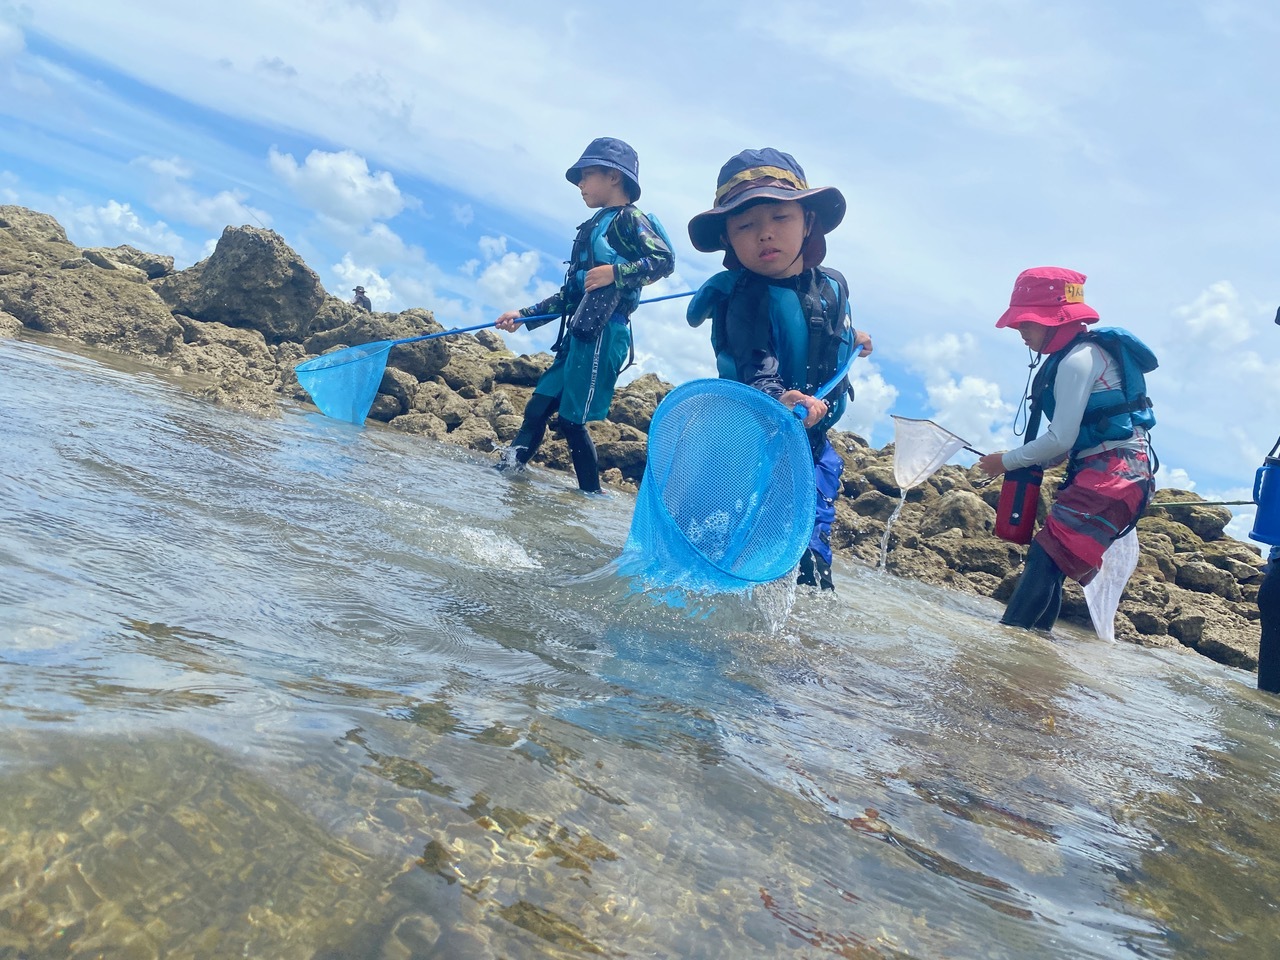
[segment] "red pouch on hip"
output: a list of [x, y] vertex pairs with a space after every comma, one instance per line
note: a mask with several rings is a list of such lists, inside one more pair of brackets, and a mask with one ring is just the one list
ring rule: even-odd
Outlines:
[[1025, 545], [1031, 541], [1038, 512], [1040, 489], [1043, 477], [1043, 469], [1039, 465], [1011, 470], [1005, 474], [998, 503], [995, 530], [996, 536], [1007, 541]]

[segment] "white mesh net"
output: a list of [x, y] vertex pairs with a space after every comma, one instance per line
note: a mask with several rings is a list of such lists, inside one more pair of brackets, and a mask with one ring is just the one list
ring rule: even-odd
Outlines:
[[940, 468], [953, 455], [967, 446], [966, 441], [929, 420], [907, 418], [894, 415], [895, 445], [893, 465], [895, 481], [903, 492], [921, 483]]
[[1139, 556], [1139, 545], [1137, 533], [1136, 528], [1110, 545], [1104, 553], [1101, 570], [1090, 583], [1084, 586], [1083, 590], [1095, 631], [1099, 637], [1109, 641], [1115, 642], [1115, 617], [1123, 591], [1137, 564]]

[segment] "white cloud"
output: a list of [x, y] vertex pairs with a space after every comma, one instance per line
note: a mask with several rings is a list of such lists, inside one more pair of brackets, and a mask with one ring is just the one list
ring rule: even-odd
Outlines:
[[844, 415], [837, 425], [838, 429], [851, 431], [870, 441], [873, 436], [876, 425], [885, 421], [888, 412], [896, 402], [899, 395], [897, 388], [887, 382], [875, 364], [858, 359], [854, 364], [849, 380], [855, 389], [855, 399], [848, 406]]
[[63, 226], [72, 242], [82, 247], [132, 245], [150, 252], [175, 253], [175, 260], [186, 247], [185, 242], [163, 221], [148, 223], [142, 220], [129, 204], [112, 200], [101, 206], [75, 205], [60, 196], [52, 205], [52, 213]]
[[471, 204], [462, 203], [452, 205], [452, 213], [456, 222], [465, 227], [470, 225], [474, 220], [475, 217], [474, 210]]
[[959, 381], [952, 379], [928, 385], [926, 389], [929, 401], [934, 411], [933, 418], [942, 426], [965, 439], [973, 446], [985, 452], [1006, 449], [1021, 442], [1012, 436], [1012, 424], [1016, 408], [1002, 400], [998, 385], [976, 376], [963, 376]]
[[147, 157], [138, 158], [137, 162], [153, 173], [163, 178], [174, 180], [188, 179], [192, 176], [194, 171], [185, 161], [178, 157], [163, 158]]
[[552, 294], [559, 286], [545, 281], [535, 283], [540, 264], [540, 256], [534, 251], [518, 253], [509, 252], [486, 264], [475, 283], [486, 303], [499, 305], [502, 310], [520, 308]]
[[1245, 307], [1234, 285], [1229, 280], [1214, 282], [1191, 303], [1174, 309], [1173, 313], [1194, 338], [1198, 348], [1205, 351], [1220, 351], [1237, 346], [1253, 336], [1252, 310]]
[[344, 256], [342, 260], [331, 267], [331, 271], [343, 282], [345, 289], [338, 296], [342, 299], [350, 301], [353, 296], [352, 290], [357, 286], [363, 286], [375, 309], [388, 309], [387, 305], [392, 299], [392, 288], [390, 283], [371, 266], [356, 263], [348, 256]]
[[478, 242], [478, 246], [487, 260], [491, 260], [496, 259], [504, 255], [507, 251], [507, 241], [505, 237], [501, 236], [482, 236]]
[[272, 224], [270, 213], [246, 203], [247, 194], [240, 190], [222, 190], [209, 196], [201, 194], [187, 182], [196, 174], [192, 165], [180, 157], [159, 158], [145, 156], [134, 159], [133, 165], [150, 172], [149, 203], [157, 211], [173, 219], [219, 233], [227, 226], [254, 224], [265, 228]]
[[[423, 250], [416, 246], [408, 244], [398, 233], [383, 223], [373, 223], [367, 230], [350, 240], [350, 245], [353, 252], [368, 260], [382, 264], [386, 267], [395, 266], [413, 266], [425, 264], [426, 260]], [[341, 235], [347, 231], [339, 230], [337, 234]]]
[[220, 231], [227, 226], [256, 225], [267, 229], [272, 223], [271, 215], [262, 210], [244, 203], [247, 197], [243, 192], [223, 190], [211, 196], [202, 196], [184, 185], [176, 183], [157, 193], [151, 203], [155, 209], [184, 222], [212, 230]]
[[971, 357], [976, 351], [976, 339], [973, 334], [948, 332], [939, 336], [918, 339], [907, 343], [901, 348], [901, 356], [928, 382], [940, 381], [952, 377], [956, 371], [967, 368]]
[[404, 208], [405, 202], [391, 174], [386, 171], [371, 173], [365, 159], [349, 149], [334, 153], [312, 150], [301, 165], [290, 155], [271, 147], [268, 159], [271, 170], [294, 191], [297, 196], [319, 213], [345, 224], [360, 225], [395, 216]]
[[1170, 467], [1162, 465], [1156, 476], [1158, 487], [1188, 491], [1195, 491], [1196, 483], [1185, 469], [1178, 467]]
[[[1084, 126], [1070, 121], [1070, 107], [1106, 84], [1109, 65], [1078, 31], [1078, 22], [1047, 5], [996, 0], [958, 4], [944, 0], [907, 0], [891, 7], [854, 8], [838, 19], [828, 16], [824, 4], [810, 4], [792, 13], [800, 22], [828, 22], [822, 31], [791, 35], [792, 42], [803, 41], [807, 53], [816, 49], [834, 71], [860, 79], [851, 95], [864, 95], [867, 80], [884, 83], [906, 97], [948, 107], [976, 124], [1000, 131], [1058, 137]], [[772, 37], [777, 26], [766, 13], [755, 24]]]

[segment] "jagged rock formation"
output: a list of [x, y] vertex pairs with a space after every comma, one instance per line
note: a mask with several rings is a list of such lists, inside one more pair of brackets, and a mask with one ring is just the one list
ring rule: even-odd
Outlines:
[[[443, 330], [429, 310], [417, 308], [395, 314], [366, 312], [325, 293], [317, 275], [272, 231], [247, 226], [226, 228], [210, 258], [177, 272], [172, 258], [127, 247], [81, 249], [70, 243], [56, 219], [15, 206], [0, 206], [0, 336], [16, 336], [25, 328], [140, 357], [185, 377], [192, 389], [219, 403], [264, 414], [278, 410], [281, 400], [307, 402], [292, 370], [302, 360], [338, 347]], [[1138, 526], [1142, 558], [1121, 603], [1116, 636], [1136, 643], [1185, 648], [1245, 669], [1256, 669], [1258, 635], [1256, 600], [1262, 565], [1258, 551], [1223, 534], [1232, 514], [1220, 507], [1171, 505], [1200, 501], [1192, 493], [1164, 490]], [[400, 430], [486, 452], [514, 438], [535, 382], [551, 361], [550, 355], [516, 356], [493, 330], [410, 344], [393, 350], [370, 417]], [[999, 486], [977, 487], [972, 472], [948, 465], [910, 492], [888, 536], [887, 569], [892, 573], [1004, 600], [1016, 581], [1024, 550], [992, 535]], [[831, 437], [846, 465], [832, 544], [839, 554], [878, 564], [889, 518], [902, 496], [894, 481], [892, 444], [877, 451], [856, 435], [836, 431]], [[606, 483], [634, 492], [643, 474], [649, 420], [671, 386], [648, 374], [619, 389], [608, 420], [590, 425]], [[561, 438], [550, 437], [534, 462], [570, 471], [569, 449]], [[1063, 618], [1089, 624], [1082, 591], [1068, 583]], [[1042, 489], [1042, 513], [1060, 476], [1050, 475]]]

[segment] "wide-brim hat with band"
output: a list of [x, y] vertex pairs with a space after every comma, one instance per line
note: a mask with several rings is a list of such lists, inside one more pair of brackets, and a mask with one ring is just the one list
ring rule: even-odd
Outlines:
[[582, 169], [591, 166], [599, 166], [619, 171], [628, 183], [629, 193], [633, 201], [639, 199], [641, 192], [638, 176], [638, 157], [636, 151], [628, 144], [616, 138], [602, 137], [594, 140], [589, 144], [577, 162], [566, 171], [566, 179], [575, 186], [580, 182]]
[[687, 227], [694, 248], [703, 252], [726, 251], [726, 267], [735, 259], [724, 237], [724, 218], [754, 203], [769, 200], [798, 202], [816, 214], [815, 228], [805, 245], [804, 256], [806, 267], [821, 263], [826, 251], [825, 234], [836, 228], [845, 216], [846, 202], [839, 190], [833, 187], [809, 188], [803, 169], [791, 155], [773, 148], [743, 150], [726, 162], [719, 172], [713, 208], [693, 217]]
[[1013, 327], [1029, 322], [1052, 327], [1078, 322], [1091, 323], [1099, 320], [1099, 314], [1084, 302], [1084, 286], [1086, 275], [1069, 269], [1058, 267], [1036, 267], [1022, 271], [1016, 279], [1009, 307], [996, 322], [996, 328]]

